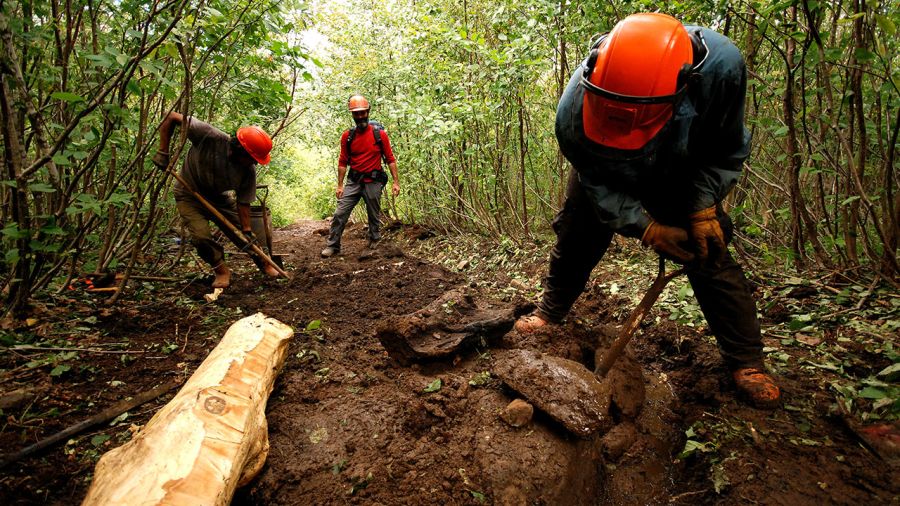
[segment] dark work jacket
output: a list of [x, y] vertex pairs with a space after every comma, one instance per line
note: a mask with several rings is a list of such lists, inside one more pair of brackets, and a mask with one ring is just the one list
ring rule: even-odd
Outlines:
[[[633, 237], [641, 237], [651, 217], [661, 223], [684, 226], [690, 213], [719, 204], [736, 184], [744, 161], [750, 153], [750, 134], [744, 126], [744, 108], [746, 89], [746, 69], [740, 52], [729, 39], [709, 29], [686, 25], [694, 43], [694, 58], [697, 75], [692, 81], [686, 98], [676, 105], [672, 120], [643, 149], [632, 151], [612, 150], [590, 140], [584, 135], [582, 112], [585, 89], [579, 82], [587, 61], [576, 69], [559, 102], [556, 120], [556, 135], [562, 152], [577, 171], [581, 186], [591, 198], [600, 221], [618, 233]], [[700, 34], [706, 42], [708, 55], [698, 43]]]

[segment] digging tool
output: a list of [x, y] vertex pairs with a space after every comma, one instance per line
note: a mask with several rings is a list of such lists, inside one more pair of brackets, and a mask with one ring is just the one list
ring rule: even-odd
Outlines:
[[[189, 184], [176, 172], [170, 169], [162, 169], [176, 178], [197, 200], [203, 204], [218, 221], [228, 228], [236, 236], [243, 241], [249, 246], [251, 251], [257, 255], [264, 261], [270, 265], [283, 277], [290, 279], [290, 276], [280, 267], [256, 244], [248, 240], [238, 228], [200, 194], [191, 188]], [[235, 244], [239, 248], [243, 248], [243, 245]]]
[[660, 256], [657, 276], [638, 305], [629, 316], [616, 339], [596, 366], [594, 373], [600, 378], [604, 378], [620, 355], [638, 327], [669, 281], [683, 273], [685, 269], [678, 269], [667, 274], [665, 272], [665, 259]]

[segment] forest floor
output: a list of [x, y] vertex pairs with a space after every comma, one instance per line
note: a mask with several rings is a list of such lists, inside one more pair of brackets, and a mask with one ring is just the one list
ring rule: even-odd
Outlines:
[[[59, 348], [53, 351], [5, 348], [0, 357], [0, 453], [14, 452], [163, 381], [188, 377], [236, 319], [261, 311], [290, 325], [297, 331], [267, 407], [271, 451], [261, 475], [236, 495], [233, 504], [815, 504], [900, 504], [896, 421], [900, 407], [899, 300], [896, 289], [857, 285], [836, 272], [813, 279], [749, 272], [762, 316], [768, 365], [784, 389], [784, 406], [772, 411], [755, 410], [739, 400], [685, 279], [674, 280], [636, 335], [614, 374], [634, 390], [612, 410], [615, 427], [608, 433], [579, 439], [538, 410], [526, 425], [515, 429], [498, 416], [517, 395], [491, 372], [505, 349], [533, 349], [593, 366], [593, 350], [625, 319], [655, 275], [656, 265], [649, 254], [616, 244], [600, 266], [565, 324], [527, 337], [510, 332], [497, 339], [485, 340], [444, 360], [404, 365], [388, 355], [374, 331], [398, 316], [418, 311], [453, 289], [482, 306], [521, 313], [533, 307], [546, 266], [547, 243], [523, 248], [508, 240], [493, 242], [438, 236], [416, 226], [393, 229], [378, 250], [366, 251], [360, 224], [347, 228], [342, 257], [320, 259], [326, 221], [304, 221], [276, 231], [276, 252], [283, 252], [292, 280], [264, 281], [246, 261], [235, 261], [237, 275], [217, 303], [203, 302], [209, 278], [187, 274], [177, 282], [134, 282], [120, 302], [107, 308], [101, 296], [78, 289], [38, 301], [27, 327], [8, 320], [1, 323], [0, 344]], [[171, 397], [171, 393], [1, 470], [0, 504], [75, 504], [84, 497], [100, 454], [123, 443]], [[466, 317], [450, 304], [445, 304], [446, 320]]]

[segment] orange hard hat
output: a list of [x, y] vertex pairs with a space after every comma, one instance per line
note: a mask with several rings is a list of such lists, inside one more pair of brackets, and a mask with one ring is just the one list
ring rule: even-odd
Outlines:
[[265, 165], [269, 163], [271, 159], [270, 152], [273, 146], [273, 143], [270, 137], [264, 130], [257, 126], [246, 126], [238, 129], [236, 135], [242, 147], [259, 163]]
[[614, 149], [634, 150], [642, 147], [655, 136], [672, 117], [675, 105], [685, 95], [687, 79], [693, 60], [693, 51], [690, 37], [682, 24], [673, 17], [659, 13], [632, 14], [616, 24], [610, 33], [600, 38], [593, 48], [581, 81], [586, 90], [583, 105], [583, 120], [585, 135], [595, 142]]
[[370, 109], [369, 103], [365, 97], [357, 94], [350, 97], [348, 101], [348, 110], [351, 112], [361, 111]]

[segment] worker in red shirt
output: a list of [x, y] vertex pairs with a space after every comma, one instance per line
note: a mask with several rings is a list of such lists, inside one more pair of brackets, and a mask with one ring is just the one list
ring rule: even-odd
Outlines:
[[348, 109], [352, 114], [356, 127], [345, 131], [341, 136], [338, 166], [338, 184], [336, 190], [338, 205], [334, 214], [326, 247], [320, 254], [325, 258], [341, 253], [341, 236], [352, 211], [361, 198], [365, 201], [368, 219], [368, 248], [374, 248], [380, 239], [380, 202], [382, 191], [388, 180], [387, 175], [382, 168], [382, 160], [388, 163], [392, 180], [392, 195], [397, 196], [400, 192], [396, 161], [392, 151], [388, 136], [382, 125], [369, 119], [370, 104], [363, 95], [354, 95], [349, 98]]

